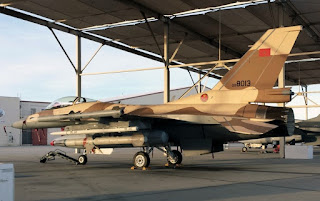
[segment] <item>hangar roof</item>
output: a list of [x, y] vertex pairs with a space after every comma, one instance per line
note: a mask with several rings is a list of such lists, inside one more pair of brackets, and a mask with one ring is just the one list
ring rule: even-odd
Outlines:
[[[172, 55], [182, 39], [182, 44], [174, 59], [173, 63], [189, 63], [218, 60], [219, 32], [221, 34], [221, 60], [239, 58], [248, 50], [248, 46], [253, 44], [266, 30], [280, 25], [289, 26], [300, 24], [304, 27], [291, 53], [320, 51], [320, 2], [316, 0], [266, 0], [246, 1], [250, 3], [245, 6], [232, 6], [235, 0], [208, 0], [204, 1], [194, 0], [113, 0], [67, 0], [0, 0], [1, 5], [0, 12], [73, 34], [77, 35], [159, 61], [162, 61], [159, 50], [163, 52], [163, 45], [164, 19], [170, 18], [169, 33], [169, 55]], [[286, 64], [286, 85], [309, 84], [320, 84], [320, 60], [312, 62], [294, 62]], [[291, 57], [288, 60], [306, 59], [320, 56], [318, 55]], [[181, 12], [193, 10], [201, 8], [210, 8], [190, 15]], [[222, 76], [225, 70], [218, 70], [213, 73]], [[193, 71], [198, 71], [199, 68], [189, 67]], [[221, 33], [219, 30], [219, 22], [221, 22]], [[145, 24], [145, 20], [150, 21]]]

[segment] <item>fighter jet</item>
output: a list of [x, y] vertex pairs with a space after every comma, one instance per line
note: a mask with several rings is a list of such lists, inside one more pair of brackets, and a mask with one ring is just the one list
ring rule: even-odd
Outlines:
[[319, 133], [320, 136], [320, 115], [317, 115], [319, 116], [306, 120], [298, 120], [296, 123], [296, 127], [307, 132], [314, 133]]
[[[213, 89], [205, 92], [160, 105], [128, 105], [103, 102], [84, 102], [80, 103], [76, 100], [70, 105], [66, 104], [53, 109], [48, 109], [29, 116], [25, 119], [14, 123], [13, 127], [22, 129], [41, 128], [65, 127], [64, 131], [56, 132], [53, 135], [64, 135], [50, 143], [55, 146], [61, 146], [84, 149], [85, 153], [79, 157], [79, 163], [84, 165], [87, 161], [87, 153], [96, 152], [102, 153], [104, 148], [138, 147], [144, 148], [135, 154], [133, 160], [133, 165], [138, 168], [148, 167], [150, 163], [149, 155], [153, 149], [158, 149], [164, 152], [169, 164], [180, 164], [182, 160], [181, 149], [184, 155], [199, 155], [223, 151], [223, 144], [229, 141], [234, 141], [284, 135], [292, 135], [294, 130], [294, 115], [292, 109], [283, 107], [273, 107], [254, 103], [284, 103], [290, 101], [292, 93], [291, 88], [273, 88], [280, 72], [301, 30], [301, 26], [294, 26], [267, 30], [262, 36], [217, 84]], [[176, 146], [180, 147], [180, 151], [172, 149]]]

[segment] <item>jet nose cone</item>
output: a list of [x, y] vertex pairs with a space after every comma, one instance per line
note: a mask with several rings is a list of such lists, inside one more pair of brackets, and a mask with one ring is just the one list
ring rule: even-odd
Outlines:
[[49, 145], [54, 146], [54, 140], [49, 143], [51, 144]]
[[12, 127], [19, 129], [23, 129], [22, 128], [24, 124], [24, 120], [20, 120], [15, 122], [12, 124]]

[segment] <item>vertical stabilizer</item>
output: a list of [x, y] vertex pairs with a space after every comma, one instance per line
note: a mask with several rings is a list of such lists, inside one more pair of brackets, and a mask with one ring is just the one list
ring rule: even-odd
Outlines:
[[284, 64], [293, 46], [302, 27], [300, 26], [294, 26], [292, 27], [285, 27], [268, 30], [247, 52], [234, 66], [220, 81], [214, 88], [214, 90], [237, 90], [252, 87], [259, 89], [269, 89], [273, 87]]

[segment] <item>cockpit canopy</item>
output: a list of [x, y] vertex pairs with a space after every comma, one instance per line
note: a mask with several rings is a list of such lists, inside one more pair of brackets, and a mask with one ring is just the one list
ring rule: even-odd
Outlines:
[[95, 102], [97, 101], [89, 98], [87, 98], [81, 97], [79, 100], [77, 96], [66, 96], [68, 97], [63, 97], [56, 100], [50, 103], [46, 108], [46, 110], [60, 108], [68, 106], [73, 105], [74, 101], [75, 103], [75, 104], [87, 102]]

